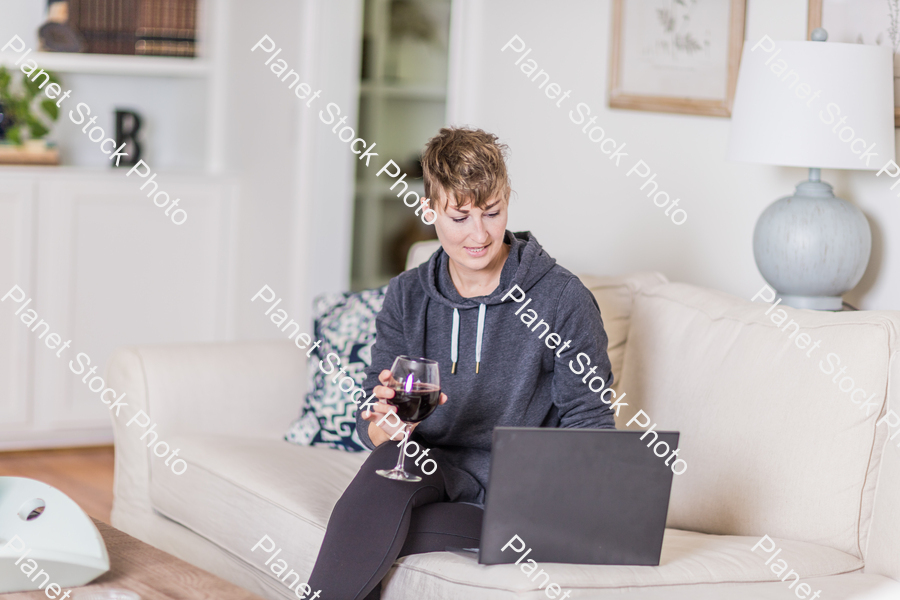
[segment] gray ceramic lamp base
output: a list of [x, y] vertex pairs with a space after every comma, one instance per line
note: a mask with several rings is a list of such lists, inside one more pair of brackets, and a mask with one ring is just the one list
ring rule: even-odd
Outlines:
[[797, 185], [794, 196], [783, 197], [772, 204], [761, 214], [755, 227], [753, 239], [754, 255], [759, 271], [785, 304], [793, 307], [823, 310], [841, 310], [843, 294], [858, 284], [866, 268], [871, 250], [871, 233], [867, 219], [855, 205], [834, 196], [831, 185], [820, 181], [806, 181]]

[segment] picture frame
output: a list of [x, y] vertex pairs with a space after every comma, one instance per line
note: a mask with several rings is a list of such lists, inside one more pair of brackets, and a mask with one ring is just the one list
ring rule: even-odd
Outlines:
[[608, 103], [611, 108], [712, 116], [730, 117], [744, 40], [746, 0], [613, 0], [613, 26]]
[[878, 45], [892, 45], [894, 50], [894, 111], [895, 127], [900, 127], [900, 0], [855, 0], [851, 3], [833, 0], [809, 0], [807, 40], [815, 28], [824, 27], [828, 32], [828, 42], [859, 43]]

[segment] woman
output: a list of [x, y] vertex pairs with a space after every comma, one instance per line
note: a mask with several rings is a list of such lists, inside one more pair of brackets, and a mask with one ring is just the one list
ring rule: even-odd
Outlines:
[[[481, 130], [446, 128], [428, 142], [422, 159], [426, 194], [438, 216], [434, 224], [442, 247], [424, 264], [392, 279], [376, 327], [376, 341], [364, 388], [380, 400], [369, 409], [357, 411], [357, 426], [362, 443], [374, 450], [334, 508], [309, 585], [325, 600], [378, 599], [381, 580], [399, 556], [457, 548], [478, 548], [485, 491], [487, 487], [493, 427], [502, 426], [615, 428], [612, 410], [599, 394], [612, 383], [606, 337], [596, 301], [582, 283], [545, 253], [532, 234], [506, 232], [510, 189], [504, 157], [505, 149], [494, 136]], [[439, 361], [442, 391], [440, 408], [416, 426], [412, 437], [439, 468], [424, 472], [409, 459], [406, 469], [423, 477], [418, 483], [391, 480], [376, 475], [375, 470], [392, 468], [398, 457], [397, 419], [384, 417], [395, 409], [386, 402], [395, 393], [388, 386], [391, 364], [399, 354]], [[594, 365], [586, 375], [580, 352]]]

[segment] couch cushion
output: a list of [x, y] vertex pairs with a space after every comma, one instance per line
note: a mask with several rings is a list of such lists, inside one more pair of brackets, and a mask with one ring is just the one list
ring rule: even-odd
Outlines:
[[[723, 535], [759, 535], [814, 542], [861, 557], [873, 501], [878, 452], [884, 441], [887, 427], [875, 425], [882, 411], [889, 377], [890, 357], [900, 322], [895, 313], [881, 312], [830, 313], [787, 308], [783, 309], [819, 347], [801, 350], [765, 313], [769, 306], [686, 284], [667, 284], [641, 291], [636, 299], [623, 370], [622, 389], [628, 393], [630, 416], [642, 408], [659, 429], [681, 430], [680, 455], [688, 464], [686, 473], [674, 477], [668, 526]], [[849, 377], [875, 399], [868, 415], [827, 374], [829, 353], [838, 356]]]
[[[609, 276], [579, 275], [580, 280], [593, 294], [601, 310], [601, 316], [608, 339], [608, 354], [614, 376], [613, 388], [618, 394], [620, 385], [626, 343], [631, 321], [634, 299], [639, 290], [668, 282], [665, 276], [657, 272], [638, 272], [620, 276]], [[623, 425], [617, 421], [617, 427]]]
[[[568, 588], [572, 600], [621, 600], [626, 594], [629, 600], [791, 600], [798, 597], [781, 581], [765, 583], [725, 583], [690, 585], [595, 589], [582, 587]], [[462, 598], [470, 600], [545, 600], [549, 598], [543, 590], [516, 592], [492, 586], [488, 577], [476, 584], [435, 577], [423, 571], [404, 570], [401, 566], [390, 576], [381, 596], [382, 600], [458, 600]], [[900, 597], [900, 583], [882, 576], [857, 573], [803, 579], [814, 591], [821, 591], [820, 600], [852, 599], [857, 600], [895, 600]]]
[[[897, 439], [885, 441], [878, 473], [877, 485], [867, 549], [865, 572], [879, 574], [900, 580], [900, 507], [900, 451]], [[896, 382], [900, 381], [900, 361], [896, 356], [892, 356], [892, 370], [894, 385], [889, 387], [888, 407], [895, 413], [887, 418], [884, 424], [896, 422], [894, 415], [900, 413], [900, 400], [898, 396]]]
[[[300, 418], [292, 423], [285, 437], [287, 441], [301, 445], [320, 446], [353, 452], [369, 452], [358, 437], [355, 418], [357, 405], [349, 391], [362, 387], [366, 377], [366, 370], [371, 362], [371, 352], [376, 336], [376, 318], [382, 307], [388, 286], [354, 293], [336, 293], [319, 296], [314, 300], [314, 325], [313, 338], [322, 342], [321, 347], [311, 350], [308, 366], [310, 383]], [[331, 359], [325, 360], [330, 353], [336, 355], [346, 376], [332, 377], [318, 366], [331, 363]], [[357, 385], [347, 388], [344, 381], [348, 376]], [[330, 372], [336, 373], [333, 364]]]
[[[574, 590], [571, 597], [600, 598], [593, 590], [661, 586], [677, 586], [723, 582], [753, 582], [778, 581], [779, 577], [765, 563], [767, 555], [750, 551], [759, 538], [711, 535], [667, 529], [664, 537], [659, 567], [584, 565], [541, 563], [539, 567], [550, 575], [550, 580], [565, 590]], [[542, 576], [535, 583], [516, 565], [479, 565], [474, 554], [441, 552], [410, 556], [400, 560], [386, 587], [385, 599], [412, 597], [401, 593], [403, 589], [417, 590], [418, 598], [539, 598], [546, 595], [537, 584], [546, 584]], [[833, 549], [802, 542], [775, 540], [782, 552], [778, 554], [795, 571], [802, 574], [802, 579], [850, 572], [862, 568], [862, 560]], [[780, 598], [786, 598], [791, 594], [786, 583], [780, 583]], [[666, 589], [665, 593], [654, 597], [669, 598], [677, 587]]]
[[441, 242], [437, 239], [433, 239], [416, 242], [411, 246], [408, 252], [405, 268], [407, 270], [417, 267], [430, 259], [431, 255], [441, 247]]
[[866, 572], [880, 574], [900, 580], [900, 451], [896, 446], [896, 441], [888, 441], [883, 456], [878, 480], [876, 497], [866, 557]]
[[188, 464], [187, 475], [177, 476], [159, 460], [151, 460], [150, 498], [154, 509], [251, 564], [266, 569], [260, 549], [251, 554], [251, 548], [266, 534], [284, 551], [279, 556], [306, 581], [316, 558], [332, 508], [369, 454], [341, 452], [325, 448], [295, 446], [282, 440], [204, 435], [173, 437], [172, 447], [182, 448], [180, 455]]
[[[187, 462], [191, 477], [176, 476], [170, 469], [152, 466], [151, 499], [154, 509], [262, 570], [269, 555], [250, 549], [266, 534], [283, 550], [278, 556], [305, 581], [312, 569], [332, 508], [367, 456], [313, 447], [298, 447], [276, 440], [213, 436], [193, 436], [172, 439]], [[620, 567], [552, 564], [553, 581], [566, 588], [645, 586], [732, 581], [770, 581], [777, 578], [764, 564], [766, 555], [750, 551], [757, 538], [717, 536], [667, 529], [664, 540], [660, 567]], [[403, 559], [396, 569], [395, 580], [451, 581], [461, 585], [522, 593], [537, 587], [514, 565], [479, 566], [472, 555], [432, 553]], [[832, 549], [801, 542], [775, 540], [785, 561], [805, 578], [851, 571], [862, 567], [862, 560]]]

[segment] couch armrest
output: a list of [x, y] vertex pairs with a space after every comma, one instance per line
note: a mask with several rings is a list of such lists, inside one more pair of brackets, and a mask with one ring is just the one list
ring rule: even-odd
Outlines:
[[[131, 416], [141, 409], [157, 424], [160, 434], [201, 433], [276, 436], [284, 433], [292, 419], [298, 416], [305, 389], [305, 355], [289, 341], [194, 344], [143, 346], [118, 349], [111, 358], [107, 371], [108, 385], [118, 392], [127, 392], [130, 402], [120, 418], [114, 418], [114, 428], [122, 431], [128, 419], [124, 418], [126, 412]], [[136, 423], [127, 429], [135, 430]]]
[[125, 403], [112, 418], [115, 446], [115, 505], [113, 519], [124, 510], [150, 510], [149, 493], [151, 450], [140, 437], [152, 425], [140, 426], [146, 419], [127, 424], [141, 410], [148, 416], [162, 441], [181, 434], [212, 434], [260, 437], [279, 437], [285, 433], [291, 421], [298, 416], [306, 386], [306, 356], [290, 341], [261, 342], [221, 343], [122, 347], [114, 352], [107, 367], [106, 382]]

